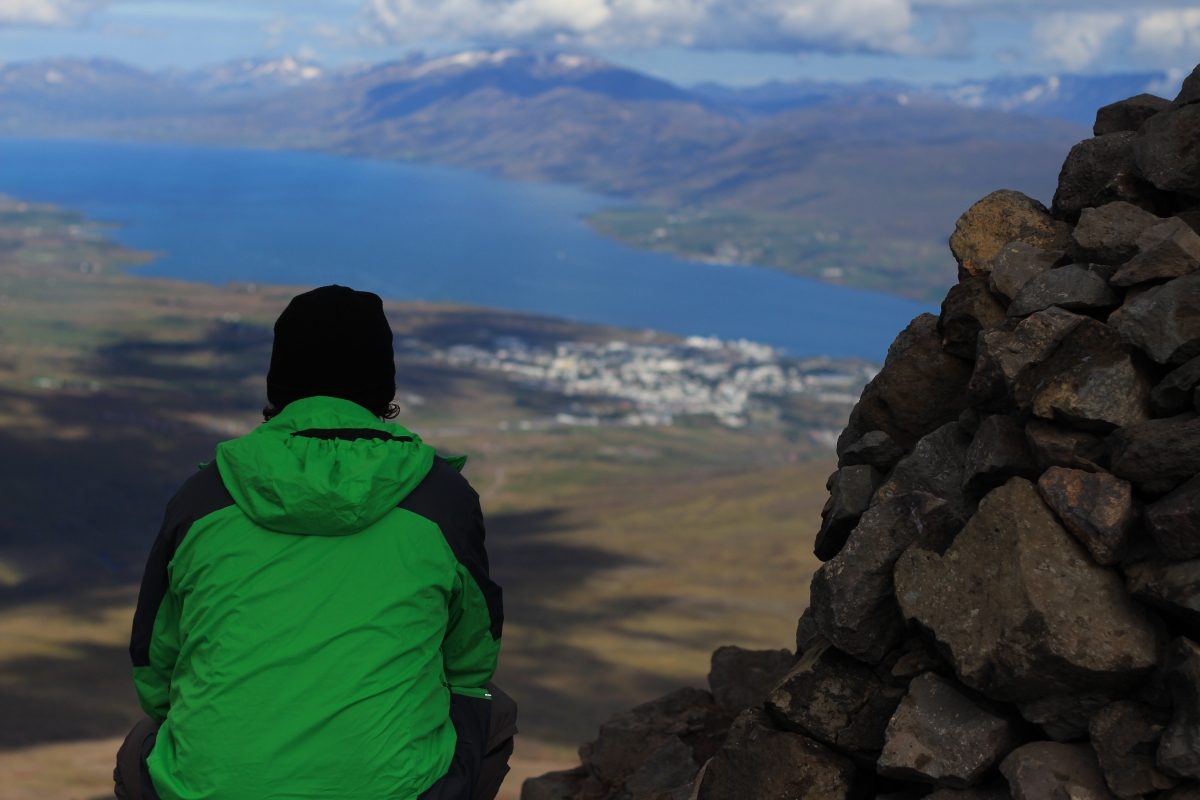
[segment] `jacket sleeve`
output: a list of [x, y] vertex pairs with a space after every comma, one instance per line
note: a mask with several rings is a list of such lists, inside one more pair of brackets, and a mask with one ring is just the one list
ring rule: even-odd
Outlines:
[[179, 650], [179, 604], [169, 585], [169, 564], [181, 536], [173, 524], [174, 501], [168, 508], [165, 520], [151, 550], [144, 573], [133, 623], [130, 646], [134, 683], [141, 707], [150, 717], [160, 722], [166, 718], [169, 708], [170, 684]]
[[168, 504], [162, 525], [149, 554], [140, 589], [131, 632], [130, 650], [135, 688], [142, 708], [152, 718], [161, 722], [168, 716], [170, 703], [171, 681], [181, 644], [180, 618], [182, 609], [182, 599], [172, 590], [170, 572], [172, 559], [196, 520], [234, 503], [225, 488], [216, 464], [209, 464], [187, 480]]
[[472, 492], [473, 500], [469, 514], [464, 515], [464, 530], [459, 533], [455, 555], [458, 561], [449, 610], [449, 623], [443, 642], [443, 662], [447, 685], [453, 693], [483, 698], [490, 697], [483, 685], [492, 679], [497, 664], [503, 620], [501, 588], [490, 579], [483, 518], [477, 496]]
[[[399, 506], [437, 523], [454, 557], [454, 572], [448, 606], [448, 620], [441, 647], [444, 678], [450, 695], [449, 717], [456, 731], [455, 772], [470, 787], [474, 787], [486, 748], [491, 716], [491, 696], [486, 686], [496, 669], [503, 623], [502, 590], [491, 578], [485, 543], [485, 528], [478, 495], [458, 471], [461, 464], [438, 457], [424, 480]], [[447, 795], [457, 797], [470, 795], [471, 789]]]
[[466, 520], [465, 530], [460, 531], [454, 552], [458, 561], [449, 610], [449, 621], [442, 648], [444, 670], [450, 694], [450, 719], [456, 731], [455, 761], [457, 770], [470, 788], [468, 794], [474, 792], [487, 748], [492, 710], [491, 695], [485, 685], [491, 680], [497, 665], [503, 616], [500, 587], [491, 580], [484, 542], [485, 532], [477, 495], [471, 490], [471, 501], [462, 519]]

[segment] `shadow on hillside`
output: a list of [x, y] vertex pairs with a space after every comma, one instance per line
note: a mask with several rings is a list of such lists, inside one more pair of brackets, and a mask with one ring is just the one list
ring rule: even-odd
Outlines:
[[506, 619], [512, 622], [496, 680], [517, 701], [521, 713], [520, 728], [525, 735], [544, 741], [572, 746], [595, 737], [598, 722], [632, 702], [649, 699], [676, 688], [679, 679], [614, 663], [570, 641], [609, 635], [630, 638], [628, 630], [615, 631], [626, 618], [648, 613], [666, 604], [667, 598], [642, 595], [592, 601], [584, 608], [565, 600], [598, 573], [646, 563], [596, 547], [558, 541], [552, 538], [568, 530], [562, 510], [544, 509], [529, 513], [492, 515], [487, 522], [493, 576], [504, 585]]
[[199, 463], [210, 461], [217, 443], [231, 434], [188, 421], [187, 417], [228, 417], [253, 421], [264, 399], [263, 374], [269, 359], [271, 334], [266, 328], [219, 322], [194, 341], [177, 342], [131, 337], [108, 343], [76, 368], [80, 374], [107, 387], [138, 386], [134, 389], [107, 388], [98, 392], [84, 392], [81, 385], [59, 390], [0, 391], [0, 496], [6, 520], [0, 527], [0, 562], [7, 561], [31, 578], [17, 591], [0, 589], [0, 609], [35, 596], [54, 596], [70, 585], [119, 585], [140, 579], [143, 562], [160, 524], [165, 503]]
[[[625, 598], [576, 612], [557, 602], [561, 596], [599, 572], [635, 562], [595, 548], [551, 541], [547, 538], [563, 531], [562, 512], [551, 509], [531, 513], [494, 515], [489, 521], [489, 540], [494, 575], [506, 585], [506, 615], [534, 635], [509, 643], [510, 661], [520, 669], [505, 668], [497, 677], [522, 706], [522, 731], [541, 740], [572, 745], [594, 734], [595, 721], [633, 694], [647, 697], [670, 689], [670, 681], [635, 669], [617, 669], [590, 653], [563, 641], [567, 635], [648, 609], [656, 602], [653, 598]], [[0, 749], [120, 734], [140, 716], [130, 680], [127, 649], [123, 640], [111, 644], [67, 643], [67, 655], [27, 657], [4, 661], [0, 644], [0, 717], [26, 721], [0, 730]], [[47, 582], [34, 592], [11, 593], [4, 601], [4, 613], [13, 614], [35, 599], [54, 610], [50, 618], [68, 618], [82, 624], [99, 619], [102, 612], [133, 602], [133, 587], [123, 595], [89, 592], [81, 575], [81, 585]]]
[[209, 328], [203, 337], [195, 341], [166, 341], [126, 338], [98, 348], [94, 360], [84, 366], [90, 371], [102, 375], [119, 375], [125, 378], [142, 377], [176, 386], [192, 386], [214, 381], [225, 382], [234, 381], [263, 372], [269, 361], [273, 333], [268, 328], [237, 323], [216, 323]]
[[[158, 407], [141, 399], [100, 393], [85, 396], [46, 393], [35, 397], [39, 418], [29, 420], [29, 426], [0, 428], [0, 484], [6, 520], [0, 531], [0, 560], [15, 562], [19, 570], [33, 578], [16, 599], [28, 599], [23, 592], [41, 593], [39, 587], [72, 584], [89, 587], [124, 583], [140, 578], [141, 567], [160, 522], [166, 501], [200, 461], [210, 459], [217, 434], [164, 417]], [[0, 408], [26, 399], [0, 391]], [[0, 593], [0, 609], [8, 605], [10, 592]]]
[[506, 620], [510, 623], [496, 680], [520, 705], [520, 729], [525, 735], [548, 742], [573, 746], [594, 737], [596, 724], [615, 710], [629, 705], [629, 697], [651, 697], [673, 688], [672, 680], [647, 671], [617, 666], [570, 642], [584, 634], [599, 632], [635, 613], [644, 613], [665, 602], [659, 597], [624, 597], [617, 600], [596, 600], [582, 608], [566, 599], [599, 573], [643, 563], [596, 547], [559, 541], [555, 537], [570, 530], [563, 509], [543, 509], [531, 512], [489, 515], [488, 544], [494, 578], [504, 586]]
[[[244, 414], [258, 405], [269, 343], [262, 330], [220, 324], [199, 342], [177, 344], [131, 339], [107, 345], [85, 371], [106, 383], [145, 379], [147, 392], [16, 391], [0, 389], [0, 412], [22, 420], [22, 425], [0, 422], [0, 499], [5, 509], [5, 524], [0, 527], [0, 615], [19, 614], [36, 602], [54, 618], [71, 620], [83, 626], [130, 600], [115, 593], [96, 593], [99, 587], [135, 587], [168, 499], [199, 462], [210, 460], [215, 443], [229, 435], [181, 419], [181, 414]], [[592, 736], [596, 720], [633, 697], [649, 697], [669, 689], [672, 682], [649, 671], [616, 667], [567, 640], [590, 628], [606, 630], [630, 614], [653, 609], [661, 598], [628, 597], [581, 607], [563, 600], [598, 573], [638, 563], [598, 547], [561, 541], [572, 525], [560, 509], [544, 509], [530, 513], [489, 515], [489, 548], [496, 576], [506, 587], [506, 616], [523, 635], [509, 638], [500, 679], [523, 707], [523, 731], [544, 740], [572, 744]], [[78, 642], [66, 641], [63, 653], [4, 660], [4, 642], [0, 640], [0, 718], [26, 721], [0, 733], [0, 748], [121, 734], [139, 715], [130, 680], [124, 631], [115, 642], [82, 633]], [[15, 587], [3, 588], [5, 563], [29, 578]], [[453, 380], [455, 376], [434, 374], [431, 380]]]
[[0, 727], [0, 749], [11, 749], [40, 744], [123, 735], [141, 715], [130, 676], [128, 649], [122, 645], [100, 645], [92, 643], [74, 643], [69, 657], [36, 656], [0, 662], [0, 717], [14, 722]]

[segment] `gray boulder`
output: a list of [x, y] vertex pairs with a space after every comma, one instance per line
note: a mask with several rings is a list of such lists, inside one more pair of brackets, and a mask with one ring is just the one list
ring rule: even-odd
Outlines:
[[1124, 131], [1093, 137], [1076, 144], [1070, 151], [1062, 167], [1052, 205], [1055, 215], [1072, 220], [1076, 219], [1084, 208], [1101, 206], [1114, 201], [1125, 201], [1142, 207], [1150, 204], [1151, 187], [1147, 186], [1135, 166], [1134, 143], [1138, 137], [1134, 132]]
[[971, 440], [956, 423], [947, 423], [919, 440], [910, 453], [898, 463], [887, 480], [877, 490], [876, 499], [880, 501], [914, 492], [923, 492], [945, 501], [949, 511], [963, 521], [970, 515], [972, 505], [962, 490], [967, 454]]
[[810, 605], [822, 635], [840, 650], [869, 664], [877, 664], [904, 639], [904, 624], [894, 597], [893, 568], [896, 560], [907, 547], [921, 540], [930, 541], [935, 546], [942, 540], [949, 540], [962, 524], [957, 517], [948, 511], [945, 501], [919, 492], [882, 500], [866, 512], [841, 551], [814, 573], [810, 587]]
[[1026, 424], [1025, 435], [1037, 468], [1039, 472], [1058, 466], [1095, 472], [1101, 470], [1107, 455], [1104, 439], [1092, 433], [1058, 425], [1044, 420], [1032, 419]]
[[581, 765], [572, 769], [546, 773], [540, 776], [527, 779], [523, 782], [519, 800], [603, 800], [607, 795], [602, 785]]
[[733, 800], [737, 798], [754, 798], [758, 800], [850, 800], [855, 790], [855, 768], [851, 762], [803, 735], [774, 729], [761, 711], [749, 710], [737, 717], [724, 744], [706, 766], [693, 796], [698, 800]]
[[1200, 558], [1200, 474], [1147, 507], [1145, 511], [1146, 527], [1154, 538], [1161, 552], [1168, 558], [1178, 560]]
[[1091, 311], [1116, 307], [1120, 299], [1101, 274], [1080, 264], [1071, 264], [1039, 273], [1024, 284], [1007, 309], [1008, 317], [1022, 317], [1054, 306], [1075, 311]]
[[942, 346], [945, 351], [961, 358], [971, 360], [975, 357], [977, 337], [980, 331], [1001, 324], [1006, 318], [1005, 309], [988, 288], [987, 278], [982, 277], [971, 277], [961, 281], [950, 289], [942, 304], [938, 330], [942, 333]]
[[1171, 722], [1163, 733], [1157, 753], [1157, 764], [1163, 771], [1175, 776], [1192, 779], [1200, 779], [1200, 646], [1190, 640], [1181, 638], [1173, 641], [1168, 658], [1167, 683], [1172, 696], [1173, 710]]
[[1012, 395], [1019, 409], [1030, 410], [1037, 417], [1065, 422], [1078, 427], [1102, 430], [1129, 425], [1149, 418], [1150, 379], [1111, 327], [1091, 319], [1084, 319], [1072, 328], [1044, 360], [1021, 371], [1012, 384]]
[[[702, 763], [715, 751], [732, 716], [715, 703], [710, 693], [696, 689], [684, 688], [616, 715], [601, 725], [597, 739], [580, 748], [582, 761], [589, 773], [609, 792], [618, 793], [627, 789], [627, 782], [636, 775], [644, 787], [654, 779], [643, 768], [648, 763], [663, 767], [669, 774], [660, 777], [668, 781], [674, 780], [676, 769], [671, 765], [682, 741], [692, 755], [685, 767], [692, 770], [685, 783], [689, 783]], [[655, 754], [664, 749], [666, 757], [655, 758]], [[671, 786], [659, 786], [665, 791]]]
[[1179, 562], [1145, 561], [1131, 565], [1126, 571], [1127, 587], [1133, 597], [1158, 608], [1191, 635], [1200, 637], [1200, 559]]
[[1137, 241], [1138, 252], [1111, 277], [1110, 283], [1115, 286], [1128, 286], [1149, 281], [1171, 279], [1184, 276], [1200, 269], [1200, 236], [1186, 223], [1177, 216], [1150, 227]]
[[1018, 420], [1006, 415], [992, 415], [982, 421], [976, 431], [966, 454], [963, 488], [968, 494], [980, 495], [1016, 476], [1035, 477], [1037, 472], [1024, 429]]
[[1200, 785], [1194, 783], [1185, 786], [1181, 786], [1163, 793], [1156, 798], [1156, 800], [1200, 800]]
[[1065, 742], [1077, 740], [1087, 735], [1089, 721], [1096, 712], [1110, 703], [1113, 699], [1112, 693], [1101, 693], [1091, 692], [1079, 694], [1054, 696], [1018, 704], [1017, 708], [1023, 718], [1039, 726], [1047, 736], [1055, 741]]
[[1084, 544], [1098, 564], [1109, 566], [1119, 563], [1125, 557], [1136, 517], [1131, 484], [1110, 474], [1051, 466], [1038, 480], [1038, 488], [1042, 498], [1055, 513], [1065, 528]]
[[1151, 393], [1151, 406], [1156, 416], [1167, 416], [1176, 415], [1191, 409], [1193, 405], [1193, 395], [1200, 384], [1200, 355], [1186, 362], [1169, 373], [1155, 386]]
[[961, 790], [945, 788], [937, 790], [930, 794], [925, 796], [924, 800], [1011, 800], [1011, 795], [1005, 786], [989, 786], [987, 787], [976, 787]]
[[910, 449], [921, 437], [940, 426], [955, 419], [969, 403], [965, 389], [971, 373], [970, 363], [942, 351], [936, 316], [924, 314], [917, 317], [892, 343], [882, 370], [865, 388], [838, 443], [839, 456], [868, 431], [884, 431], [903, 449]]
[[847, 753], [878, 753], [882, 747], [886, 725], [902, 696], [904, 691], [885, 685], [868, 666], [839, 651], [826, 642], [810, 648], [768, 697], [766, 709], [778, 727], [802, 733]]
[[1051, 308], [1036, 313], [1016, 323], [982, 332], [979, 338], [974, 370], [969, 382], [970, 396], [980, 401], [1007, 397], [1018, 378], [1029, 368], [1046, 359], [1066, 336], [1088, 318], [1057, 308]]
[[826, 486], [830, 493], [822, 511], [822, 523], [814, 542], [814, 553], [823, 561], [830, 559], [844, 546], [846, 538], [870, 503], [882, 480], [880, 473], [869, 465], [856, 465], [841, 468], [831, 475]]
[[869, 431], [842, 451], [839, 461], [839, 467], [862, 465], [869, 465], [884, 473], [889, 472], [906, 452], [884, 431]]
[[883, 666], [890, 665], [885, 674], [891, 677], [890, 683], [906, 683], [926, 672], [942, 670], [947, 666], [933, 651], [929, 643], [922, 638], [915, 637], [906, 640], [900, 648], [893, 652]]
[[1155, 752], [1169, 715], [1158, 709], [1131, 701], [1118, 701], [1107, 706], [1096, 713], [1090, 721], [1088, 732], [1102, 772], [1109, 789], [1122, 800], [1132, 800], [1151, 793], [1172, 788], [1178, 781], [1162, 773], [1155, 764]]
[[798, 619], [796, 632], [797, 660], [812, 649], [824, 643], [824, 639], [818, 624], [815, 611], [810, 604], [802, 613]]
[[1200, 102], [1200, 66], [1198, 66], [1183, 80], [1180, 92], [1176, 97], [1173, 105], [1177, 107], [1193, 103]]
[[1081, 212], [1078, 223], [1073, 232], [1074, 254], [1077, 261], [1107, 264], [1121, 264], [1137, 254], [1139, 237], [1148, 229], [1161, 222], [1160, 218], [1143, 209], [1123, 201], [1117, 201], [1094, 208], [1084, 208]]
[[1116, 800], [1108, 789], [1094, 753], [1087, 744], [1067, 744], [1052, 742], [1034, 742], [1016, 749], [1002, 763], [1000, 769], [1007, 781], [1014, 800]]
[[995, 258], [1007, 244], [1018, 241], [1047, 250], [1064, 250], [1070, 245], [1069, 227], [1052, 217], [1041, 203], [1019, 192], [1008, 190], [998, 190], [981, 199], [959, 218], [949, 241], [950, 247], [959, 265], [960, 277], [986, 275], [991, 269]]
[[1045, 250], [1020, 241], [1007, 243], [994, 258], [992, 268], [987, 277], [988, 287], [994, 293], [1008, 300], [1014, 298], [1019, 291], [1031, 278], [1056, 266], [1062, 260], [1064, 252]]
[[1096, 565], [1085, 549], [1060, 525], [1031, 482], [1016, 477], [984, 497], [977, 511], [943, 556], [913, 546], [897, 562], [895, 576], [897, 598], [904, 616], [930, 633], [947, 652], [961, 681], [993, 699], [1010, 702], [1026, 702], [1056, 695], [1125, 690], [1139, 683], [1157, 664], [1157, 638], [1149, 619], [1127, 596], [1122, 581], [1113, 571]]
[[1159, 364], [1169, 365], [1180, 364], [1200, 354], [1200, 273], [1194, 272], [1159, 286], [1152, 287], [1126, 303], [1110, 316], [1109, 323], [1118, 330], [1123, 341], [1141, 350]]
[[882, 775], [960, 788], [966, 788], [981, 782], [998, 762], [1020, 743], [1018, 733], [1009, 718], [998, 709], [972, 698], [951, 683], [933, 673], [926, 673], [912, 681], [908, 691], [888, 724], [884, 747], [878, 762], [878, 770]]
[[1150, 94], [1140, 94], [1133, 97], [1104, 106], [1098, 110], [1093, 128], [1094, 135], [1098, 136], [1124, 131], [1137, 131], [1146, 120], [1155, 115], [1172, 107], [1172, 103], [1166, 99]]
[[793, 654], [785, 649], [769, 650], [750, 650], [734, 646], [722, 646], [712, 653], [708, 682], [715, 702], [727, 711], [737, 713], [748, 707], [761, 705], [770, 691], [789, 671], [795, 660]]
[[668, 739], [647, 753], [641, 764], [625, 780], [623, 798], [643, 800], [687, 800], [692, 792], [692, 785], [701, 766], [695, 762], [691, 747], [678, 737]]
[[1126, 426], [1114, 432], [1108, 440], [1112, 473], [1131, 482], [1142, 492], [1157, 495], [1165, 494], [1200, 472], [1200, 417], [1189, 412], [1174, 417], [1149, 420]]
[[[1137, 173], [1160, 190], [1179, 193], [1195, 197], [1200, 196], [1200, 160], [1194, 156], [1200, 144], [1200, 105], [1192, 104], [1150, 118], [1144, 123], [1131, 147]], [[1113, 134], [1120, 137], [1131, 134]]]

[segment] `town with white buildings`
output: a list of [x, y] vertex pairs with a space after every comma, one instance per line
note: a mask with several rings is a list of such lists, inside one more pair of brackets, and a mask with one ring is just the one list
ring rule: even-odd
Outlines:
[[779, 419], [788, 405], [803, 399], [805, 408], [821, 407], [830, 412], [819, 416], [843, 421], [865, 385], [877, 372], [877, 366], [864, 361], [789, 357], [773, 347], [749, 341], [691, 337], [676, 343], [633, 343], [625, 341], [563, 341], [550, 346], [536, 346], [516, 337], [498, 337], [488, 346], [461, 344], [440, 348], [412, 339], [400, 342], [401, 349], [455, 367], [495, 372], [523, 385], [563, 396], [564, 404], [553, 420], [560, 425], [671, 425], [686, 417], [709, 416], [722, 426], [739, 429], [762, 419]]

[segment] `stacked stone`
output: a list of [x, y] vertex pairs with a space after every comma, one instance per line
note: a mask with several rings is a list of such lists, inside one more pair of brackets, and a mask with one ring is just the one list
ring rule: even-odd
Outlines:
[[937, 316], [921, 315], [894, 341], [880, 374], [866, 387], [837, 446], [839, 461], [814, 547], [823, 564], [812, 579], [810, 607], [799, 620], [796, 654], [722, 649], [714, 657], [710, 692], [686, 689], [615, 719], [583, 753], [583, 767], [526, 782], [523, 800], [678, 800], [904, 798], [1052, 798], [1200, 800], [1200, 234], [1200, 66], [1173, 102], [1143, 94], [1099, 110], [1093, 136], [1070, 150], [1050, 209], [1015, 191], [995, 191], [963, 214], [950, 241], [960, 274]]

